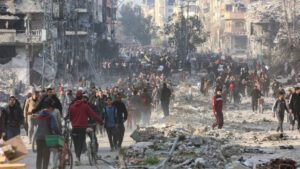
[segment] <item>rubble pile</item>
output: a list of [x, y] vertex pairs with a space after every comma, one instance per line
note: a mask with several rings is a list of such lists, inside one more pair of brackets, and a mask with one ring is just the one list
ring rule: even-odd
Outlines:
[[283, 169], [296, 169], [296, 162], [294, 160], [288, 159], [274, 159], [269, 162], [265, 164], [261, 164], [257, 165], [256, 169], [274, 169], [278, 168]]
[[133, 166], [136, 168], [158, 168], [163, 165], [167, 168], [178, 168], [182, 169], [187, 168], [199, 169], [206, 168], [216, 168], [214, 169], [222, 168], [233, 160], [237, 160], [242, 153], [265, 153], [258, 149], [253, 149], [241, 146], [228, 144], [228, 140], [224, 139], [216, 139], [212, 137], [196, 135], [192, 135], [196, 130], [187, 127], [187, 129], [181, 128], [175, 128], [171, 127], [159, 129], [152, 127], [148, 128], [137, 129], [131, 136], [137, 143], [131, 146], [124, 151], [125, 162], [128, 167]]
[[[248, 6], [247, 19], [252, 21], [253, 22], [265, 22], [271, 20], [281, 21], [285, 18], [284, 17], [282, 9], [282, 5], [281, 1], [273, 0], [271, 1], [260, 1], [252, 3]], [[269, 12], [266, 12], [267, 11]]]

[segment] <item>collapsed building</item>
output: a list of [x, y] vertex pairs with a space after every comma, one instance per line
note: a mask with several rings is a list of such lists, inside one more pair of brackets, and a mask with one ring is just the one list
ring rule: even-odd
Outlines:
[[116, 13], [116, 0], [94, 0], [90, 1], [82, 0], [67, 0], [61, 1], [55, 0], [51, 1], [33, 0], [1, 0], [0, 6], [0, 78], [8, 81], [3, 81], [4, 84], [14, 85], [20, 81], [25, 84], [43, 84], [58, 79], [78, 80], [82, 73], [91, 72], [95, 77], [97, 64], [100, 57], [101, 44], [115, 44], [114, 40]]
[[258, 1], [253, 3], [248, 7], [247, 20], [247, 32], [249, 40], [249, 54], [258, 58], [262, 62], [266, 62], [270, 64], [273, 62], [283, 62], [293, 58], [297, 58], [299, 54], [298, 50], [300, 27], [300, 13], [298, 9], [300, 8], [300, 2], [286, 0], [286, 1], [277, 0], [267, 1]]
[[5, 0], [0, 2], [0, 59], [1, 79], [7, 79], [4, 77], [11, 77], [11, 81], [21, 81], [26, 84], [30, 83], [29, 82], [29, 74], [30, 63], [33, 59], [32, 55], [33, 56], [39, 53], [33, 48], [37, 47], [38, 48], [42, 46], [41, 35], [42, 26], [43, 25], [39, 24], [43, 22], [43, 12], [40, 3], [27, 0], [22, 2], [15, 2], [11, 0]]

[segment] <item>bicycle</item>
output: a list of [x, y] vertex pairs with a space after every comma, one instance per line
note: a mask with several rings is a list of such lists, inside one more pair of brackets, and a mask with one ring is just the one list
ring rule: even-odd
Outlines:
[[[70, 123], [69, 119], [65, 119], [65, 121], [63, 133], [64, 143], [62, 147], [57, 147], [54, 149], [58, 150], [58, 154], [59, 155], [55, 156], [54, 160], [53, 160], [55, 164], [54, 168], [63, 169], [72, 169], [73, 165], [73, 157], [70, 148], [71, 140], [71, 132], [69, 128], [69, 123]], [[59, 162], [58, 166], [57, 163], [57, 162]]]
[[86, 133], [87, 135], [90, 139], [87, 145], [87, 154], [89, 161], [90, 165], [92, 166], [97, 164], [98, 157], [97, 154], [98, 151], [97, 146], [95, 134], [94, 128], [96, 127], [96, 124], [92, 124], [86, 129]]

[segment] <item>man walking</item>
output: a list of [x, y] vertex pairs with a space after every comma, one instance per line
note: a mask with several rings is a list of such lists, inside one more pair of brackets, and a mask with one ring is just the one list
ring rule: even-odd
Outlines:
[[103, 110], [103, 116], [108, 137], [111, 149], [111, 151], [115, 151], [113, 150], [118, 149], [118, 144], [117, 146], [118, 140], [117, 135], [118, 135], [117, 131], [118, 127], [117, 120], [117, 111], [116, 107], [113, 106], [112, 98], [110, 97], [108, 97], [107, 100], [107, 105]]
[[39, 94], [39, 92], [35, 91], [31, 97], [26, 100], [24, 107], [24, 113], [25, 123], [28, 124], [28, 131], [29, 143], [31, 144], [32, 139], [34, 131], [34, 126], [35, 124], [33, 122], [33, 118], [32, 114], [33, 109], [35, 109], [37, 105]]
[[142, 106], [141, 104], [142, 115], [142, 119], [143, 125], [147, 126], [150, 122], [151, 114], [151, 107], [152, 99], [150, 94], [149, 94], [147, 89], [146, 88], [142, 91], [144, 92], [140, 95]]
[[24, 118], [22, 109], [17, 99], [13, 96], [11, 96], [8, 101], [8, 105], [3, 111], [5, 114], [5, 126], [6, 136], [6, 140], [8, 140], [18, 135], [20, 135], [20, 131], [21, 125], [23, 122]]
[[59, 110], [61, 114], [62, 115], [63, 115], [62, 112], [62, 105], [60, 101], [54, 92], [55, 91], [51, 88], [48, 88], [47, 90], [47, 94], [42, 96], [38, 103], [36, 107], [33, 111], [33, 113], [36, 113], [41, 110], [45, 108], [45, 99], [50, 98], [54, 101], [54, 108]]
[[252, 109], [254, 114], [257, 110], [258, 108], [258, 99], [262, 97], [260, 96], [263, 96], [260, 90], [259, 90], [257, 86], [255, 86], [255, 87], [251, 94], [252, 98]]
[[171, 90], [168, 88], [166, 82], [165, 84], [164, 82], [163, 87], [161, 91], [161, 95], [160, 100], [161, 100], [161, 104], [164, 114], [165, 117], [169, 116], [169, 107], [171, 95]]
[[220, 129], [223, 127], [224, 122], [223, 115], [223, 110], [222, 112], [223, 107], [222, 90], [223, 89], [217, 89], [216, 94], [213, 98], [212, 105], [213, 109], [213, 113], [216, 119], [215, 123], [212, 125], [212, 129], [214, 129], [217, 125], [219, 130]]
[[295, 93], [293, 94], [292, 95], [290, 102], [289, 107], [292, 111], [293, 115], [297, 118], [294, 119], [296, 119], [298, 123], [298, 127], [297, 128], [299, 131], [300, 133], [300, 87], [296, 87], [295, 89]]
[[72, 126], [72, 133], [75, 151], [77, 161], [75, 161], [75, 164], [79, 166], [80, 164], [80, 157], [83, 149], [85, 145], [86, 135], [86, 130], [88, 126], [88, 119], [91, 118], [95, 119], [98, 123], [102, 124], [102, 119], [96, 115], [96, 114], [91, 108], [83, 99], [83, 95], [81, 91], [78, 91], [76, 95], [76, 101], [72, 104], [71, 105], [69, 109], [69, 115]]
[[116, 101], [112, 104], [116, 107], [117, 111], [117, 117], [118, 133], [118, 148], [121, 148], [125, 132], [125, 128], [124, 124], [127, 120], [128, 113], [127, 110], [126, 106], [122, 100], [122, 96], [119, 92], [116, 97]]

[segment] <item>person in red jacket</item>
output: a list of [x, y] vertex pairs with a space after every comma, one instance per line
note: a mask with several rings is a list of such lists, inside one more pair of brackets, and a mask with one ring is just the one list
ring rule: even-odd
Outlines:
[[228, 102], [232, 103], [234, 96], [233, 98], [235, 89], [235, 84], [233, 80], [232, 83], [231, 81], [229, 86], [230, 96], [230, 101]]
[[88, 127], [88, 119], [91, 118], [101, 124], [103, 123], [102, 119], [98, 116], [97, 115], [86, 102], [82, 100], [82, 92], [77, 92], [76, 97], [77, 97], [75, 102], [69, 107], [69, 116], [72, 126], [72, 135], [74, 144], [75, 152], [77, 159], [75, 163], [76, 165], [80, 165], [80, 157], [85, 144], [86, 136], [86, 130]]
[[223, 107], [222, 90], [223, 89], [217, 89], [216, 94], [213, 98], [212, 104], [214, 116], [215, 116], [216, 120], [214, 124], [212, 126], [213, 130], [217, 125], [220, 130], [223, 126], [224, 121], [223, 117], [223, 113], [222, 111]]

